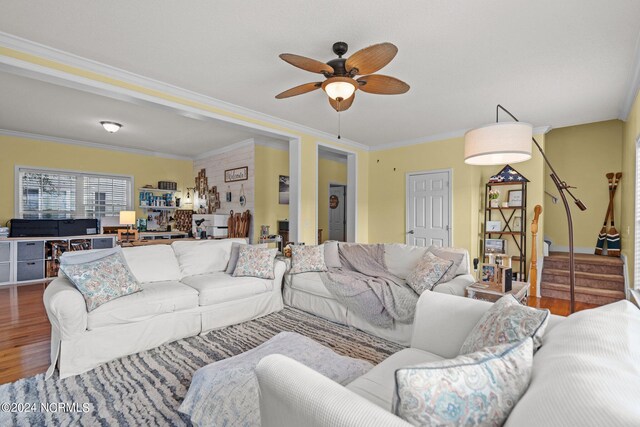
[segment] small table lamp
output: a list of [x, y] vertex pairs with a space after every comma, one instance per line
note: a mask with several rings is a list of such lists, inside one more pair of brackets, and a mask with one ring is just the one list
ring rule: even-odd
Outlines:
[[135, 224], [136, 220], [135, 211], [120, 211], [119, 217], [119, 221], [121, 225], [127, 225], [127, 234], [126, 232], [127, 239], [127, 243], [131, 234], [131, 226]]

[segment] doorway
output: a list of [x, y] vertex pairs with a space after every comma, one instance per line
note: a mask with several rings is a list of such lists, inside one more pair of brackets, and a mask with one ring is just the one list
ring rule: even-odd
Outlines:
[[408, 173], [406, 180], [406, 244], [416, 246], [433, 246], [447, 247], [451, 246], [451, 170], [431, 171]]
[[329, 184], [329, 191], [328, 232], [329, 240], [333, 240], [342, 242], [346, 241], [346, 217], [347, 195], [347, 186], [340, 184]]

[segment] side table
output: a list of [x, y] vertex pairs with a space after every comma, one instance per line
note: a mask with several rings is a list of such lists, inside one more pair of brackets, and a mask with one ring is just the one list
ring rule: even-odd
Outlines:
[[512, 294], [522, 305], [527, 305], [530, 285], [526, 282], [514, 281], [512, 284], [512, 290], [508, 292], [502, 292], [502, 288], [500, 284], [493, 283], [491, 284], [477, 282], [471, 285], [466, 288], [466, 296], [470, 298], [482, 300], [491, 302], [495, 302], [506, 294]]

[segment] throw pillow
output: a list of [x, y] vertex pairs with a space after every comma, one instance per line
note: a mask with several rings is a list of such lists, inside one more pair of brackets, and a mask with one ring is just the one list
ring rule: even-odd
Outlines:
[[274, 279], [274, 260], [278, 249], [268, 249], [245, 245], [239, 248], [239, 255], [235, 270], [233, 274], [234, 277], [240, 277], [247, 276], [268, 279]]
[[85, 300], [87, 311], [91, 311], [103, 304], [120, 297], [141, 291], [141, 287], [129, 269], [120, 249], [114, 250], [106, 249], [104, 257], [96, 251], [91, 254], [75, 257], [61, 257], [60, 269], [82, 294]]
[[[225, 273], [229, 274], [233, 274], [236, 268], [239, 256], [239, 251], [242, 246], [246, 246], [246, 243], [238, 242], [233, 242], [230, 251], [230, 256], [227, 267]], [[265, 243], [263, 244], [256, 244], [251, 246], [259, 248], [266, 248], [269, 246]]]
[[323, 245], [314, 246], [300, 245], [291, 245], [292, 255], [292, 266], [289, 272], [291, 274], [295, 274], [307, 272], [318, 272], [327, 271], [327, 267], [325, 264], [325, 259], [324, 257], [325, 249]]
[[324, 247], [324, 258], [325, 264], [327, 268], [341, 268], [342, 266], [339, 256], [338, 241], [326, 241], [323, 243]]
[[436, 284], [444, 283], [450, 281], [456, 277], [457, 271], [465, 256], [464, 253], [448, 251], [434, 246], [432, 246], [427, 249], [427, 251], [442, 259], [449, 260], [453, 262], [452, 266], [448, 269], [442, 277]]
[[396, 387], [394, 401], [394, 413], [412, 424], [422, 426], [465, 425], [501, 426], [526, 390], [530, 381], [533, 361], [532, 340], [528, 338], [522, 342], [487, 348], [469, 355], [459, 356], [455, 359], [438, 361], [399, 369], [395, 371]]
[[541, 310], [521, 305], [510, 293], [499, 299], [481, 318], [466, 338], [460, 350], [460, 354], [468, 354], [486, 347], [517, 342], [529, 337], [533, 338], [534, 352], [542, 345], [542, 337], [545, 331], [549, 318], [549, 310]]
[[420, 296], [425, 290], [432, 290], [436, 284], [453, 265], [453, 261], [440, 258], [430, 252], [426, 252], [413, 271], [409, 275], [406, 280], [408, 285]]

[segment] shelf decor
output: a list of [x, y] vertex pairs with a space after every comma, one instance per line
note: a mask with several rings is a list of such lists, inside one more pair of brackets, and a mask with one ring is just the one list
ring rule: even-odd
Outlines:
[[[484, 225], [483, 258], [486, 263], [486, 257], [490, 254], [507, 254], [507, 240], [512, 241], [513, 245], [510, 244], [512, 258], [514, 262], [512, 268], [516, 271], [526, 280], [526, 231], [524, 227], [526, 220], [527, 184], [529, 180], [507, 164], [495, 175], [490, 178], [486, 186]], [[508, 187], [502, 191], [508, 194], [508, 206], [500, 205], [492, 202], [497, 201], [495, 194], [500, 194], [499, 187]]]

